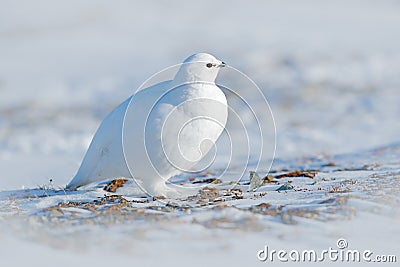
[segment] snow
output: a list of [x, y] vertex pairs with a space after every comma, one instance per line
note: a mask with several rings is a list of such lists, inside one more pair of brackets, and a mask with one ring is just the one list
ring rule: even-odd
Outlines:
[[[400, 125], [397, 118], [400, 113], [400, 31], [400, 6], [397, 1], [291, 1], [254, 1], [250, 4], [222, 1], [203, 1], [198, 3], [125, 1], [117, 4], [106, 1], [79, 1], [57, 2], [44, 0], [39, 3], [30, 1], [4, 1], [0, 10], [0, 223], [0, 264], [37, 266], [52, 263], [60, 266], [125, 264], [168, 265], [241, 264], [245, 265], [268, 264], [257, 261], [256, 253], [266, 245], [274, 249], [326, 249], [330, 246], [335, 247], [338, 238], [346, 238], [351, 249], [371, 249], [377, 254], [394, 254], [400, 257], [396, 239], [400, 233], [399, 221]], [[256, 192], [256, 198], [246, 191], [247, 173], [238, 188], [243, 189], [243, 199], [227, 199], [201, 207], [195, 200], [165, 200], [160, 202], [138, 197], [133, 182], [116, 191], [130, 201], [127, 214], [95, 212], [81, 205], [50, 209], [60, 203], [77, 202], [90, 202], [103, 197], [105, 193], [100, 186], [92, 185], [81, 191], [66, 194], [62, 188], [76, 172], [94, 132], [107, 113], [137, 90], [148, 77], [161, 69], [180, 62], [190, 54], [203, 51], [211, 53], [248, 75], [260, 87], [272, 109], [276, 125], [276, 158], [271, 169], [280, 174], [295, 170], [319, 170], [314, 179], [296, 177], [279, 179], [279, 184], [266, 184]], [[257, 114], [267, 114], [265, 107], [251, 91], [242, 90]], [[189, 209], [165, 207], [167, 201], [193, 206]], [[295, 190], [274, 191], [290, 179]], [[263, 159], [259, 173], [261, 177], [268, 169], [268, 160]], [[267, 212], [253, 207], [267, 202], [272, 210]], [[273, 138], [272, 131], [265, 137], [270, 149]], [[225, 180], [223, 184], [212, 186], [223, 190], [229, 188]], [[231, 79], [228, 72], [218, 78], [222, 81]], [[232, 172], [226, 177], [235, 180], [237, 173]], [[102, 208], [107, 209], [116, 203], [108, 203]], [[216, 167], [209, 176], [219, 174]], [[274, 209], [284, 205], [275, 215]], [[232, 122], [232, 134], [237, 129]]]

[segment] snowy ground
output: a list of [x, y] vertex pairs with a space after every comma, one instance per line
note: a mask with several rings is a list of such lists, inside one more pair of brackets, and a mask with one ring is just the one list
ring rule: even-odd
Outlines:
[[[17, 265], [28, 264], [36, 266], [45, 264], [70, 265], [78, 262], [97, 265], [146, 263], [174, 265], [211, 263], [218, 264], [269, 264], [258, 262], [256, 253], [266, 245], [273, 249], [325, 249], [336, 246], [337, 238], [346, 238], [351, 249], [370, 249], [376, 254], [394, 254], [400, 257], [397, 241], [400, 231], [399, 194], [400, 163], [399, 124], [400, 104], [400, 5], [398, 1], [311, 1], [259, 1], [246, 6], [239, 3], [206, 1], [196, 4], [127, 1], [118, 5], [107, 1], [67, 1], [63, 3], [23, 1], [1, 1], [0, 17], [0, 226], [0, 263]], [[94, 132], [105, 115], [117, 104], [134, 92], [149, 76], [166, 67], [178, 63], [190, 54], [201, 51], [210, 52], [251, 77], [262, 90], [271, 105], [277, 128], [277, 156], [272, 167], [274, 177], [297, 169], [317, 172], [315, 178], [299, 177], [275, 178], [276, 183], [268, 183], [255, 193], [246, 192], [248, 179], [247, 174], [235, 188], [243, 191], [226, 191], [233, 186], [226, 183], [209, 185], [213, 189], [190, 199], [155, 201], [134, 196], [134, 184], [129, 184], [114, 193], [124, 198], [106, 197], [100, 186], [92, 185], [84, 190], [67, 194], [61, 189], [75, 173]], [[294, 189], [279, 192], [275, 190], [290, 179]], [[258, 114], [265, 112], [262, 105], [252, 98], [251, 104]], [[207, 179], [217, 175], [217, 169], [211, 169]], [[231, 173], [232, 180], [237, 180], [236, 173]], [[241, 93], [251, 99], [246, 90]], [[228, 78], [221, 73], [221, 81]]]
[[[400, 183], [400, 166], [398, 160], [400, 153], [400, 143], [363, 153], [342, 155], [327, 159], [305, 159], [301, 162], [278, 163], [278, 169], [272, 171], [275, 180], [264, 185], [256, 192], [247, 192], [249, 180], [243, 180], [238, 184], [226, 183], [206, 185], [197, 195], [188, 198], [155, 200], [137, 197], [134, 184], [128, 184], [113, 193], [108, 193], [98, 186], [91, 186], [71, 194], [55, 188], [50, 184], [40, 189], [11, 190], [0, 192], [0, 202], [2, 221], [2, 242], [6, 242], [1, 251], [3, 261], [12, 264], [26, 262], [26, 257], [18, 258], [18, 254], [22, 254], [36, 262], [60, 260], [60, 265], [69, 265], [75, 261], [94, 262], [98, 264], [111, 264], [115, 262], [164, 264], [183, 263], [199, 266], [207, 262], [257, 264], [257, 252], [267, 244], [271, 249], [298, 249], [327, 249], [331, 247], [337, 249], [336, 242], [339, 238], [346, 238], [350, 249], [371, 250], [376, 255], [398, 255], [397, 237], [400, 233]], [[303, 171], [306, 177], [282, 177], [295, 163], [299, 164], [296, 169]], [[194, 180], [185, 180], [183, 184], [190, 184], [207, 178], [199, 177]], [[288, 183], [294, 187], [289, 190], [276, 190]]]

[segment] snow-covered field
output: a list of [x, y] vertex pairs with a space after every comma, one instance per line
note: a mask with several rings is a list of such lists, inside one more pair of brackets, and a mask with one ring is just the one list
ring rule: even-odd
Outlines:
[[[400, 209], [400, 122], [400, 3], [394, 0], [378, 1], [311, 1], [254, 1], [248, 4], [223, 1], [202, 1], [197, 3], [124, 1], [118, 3], [107, 1], [2, 1], [0, 12], [0, 226], [0, 264], [26, 265], [119, 264], [187, 265], [268, 264], [257, 261], [257, 252], [266, 245], [271, 249], [310, 249], [321, 250], [335, 247], [338, 238], [346, 238], [350, 249], [371, 250], [376, 255], [396, 255], [399, 261]], [[113, 193], [106, 193], [97, 184], [67, 195], [62, 189], [74, 174], [99, 123], [110, 110], [134, 92], [149, 76], [166, 67], [180, 62], [189, 55], [201, 51], [209, 52], [248, 75], [262, 90], [272, 109], [276, 125], [276, 157], [272, 168], [274, 181], [263, 186], [255, 193], [247, 192], [248, 175], [237, 184], [213, 184], [193, 198], [155, 201], [138, 197], [131, 182]], [[256, 97], [243, 90], [257, 114], [267, 113]], [[295, 170], [316, 173], [315, 177], [279, 177]], [[179, 181], [185, 184], [216, 176], [219, 168], [214, 168], [204, 177]], [[275, 189], [290, 181], [294, 189], [279, 191]], [[262, 159], [260, 177], [268, 168], [268, 159]], [[229, 179], [237, 180], [237, 173], [231, 173]], [[267, 135], [268, 149], [273, 138]], [[222, 72], [220, 80], [228, 79]]]

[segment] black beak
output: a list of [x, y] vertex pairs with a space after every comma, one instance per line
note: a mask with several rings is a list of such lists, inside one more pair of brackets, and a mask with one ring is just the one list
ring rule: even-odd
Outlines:
[[225, 67], [227, 64], [224, 62], [220, 62], [222, 63], [218, 66], [221, 67]]

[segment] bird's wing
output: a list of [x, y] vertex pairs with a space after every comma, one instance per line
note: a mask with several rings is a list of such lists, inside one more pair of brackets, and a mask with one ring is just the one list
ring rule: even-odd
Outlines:
[[143, 102], [149, 102], [150, 106], [154, 100], [160, 97], [170, 81], [164, 81], [139, 91], [127, 99], [110, 112], [102, 122], [97, 130], [87, 151], [77, 173], [66, 188], [76, 188], [93, 182], [116, 177], [131, 177], [130, 172], [126, 165], [123, 148], [123, 143], [122, 136], [125, 117], [127, 112], [133, 112], [141, 115], [142, 113]]

